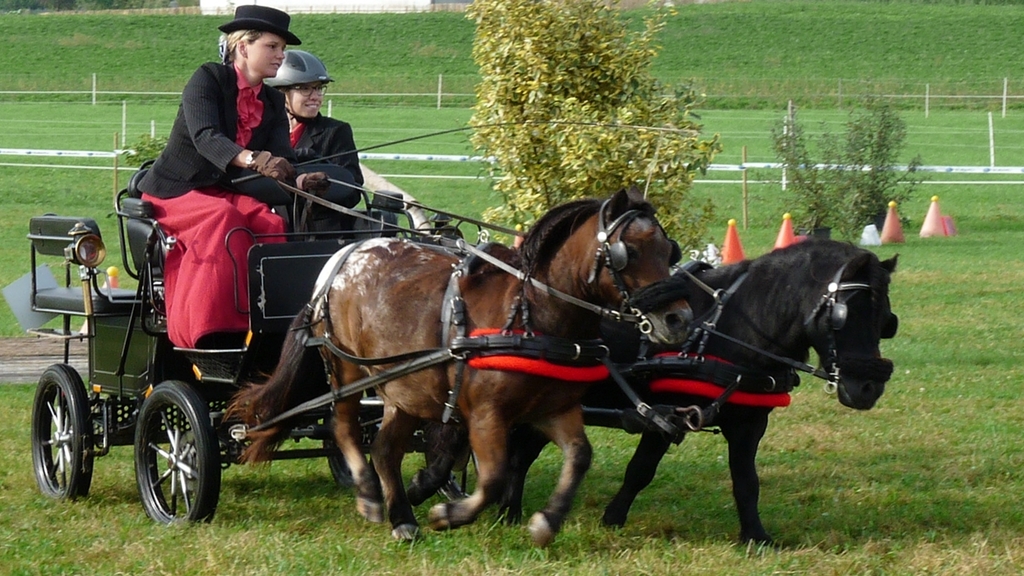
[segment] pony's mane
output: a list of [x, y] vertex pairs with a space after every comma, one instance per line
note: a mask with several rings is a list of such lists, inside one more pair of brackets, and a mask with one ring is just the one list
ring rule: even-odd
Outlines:
[[[548, 263], [554, 256], [563, 242], [573, 234], [578, 226], [597, 213], [604, 201], [599, 199], [581, 199], [562, 204], [550, 210], [535, 223], [525, 237], [520, 250], [524, 272], [531, 275], [539, 268]], [[628, 210], [639, 210], [646, 216], [654, 216], [654, 207], [649, 202], [631, 197], [622, 211], [608, 215], [609, 220], [613, 220], [620, 214]]]

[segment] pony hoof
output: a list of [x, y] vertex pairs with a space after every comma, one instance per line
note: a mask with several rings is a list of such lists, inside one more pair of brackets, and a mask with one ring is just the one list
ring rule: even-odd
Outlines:
[[357, 500], [357, 511], [367, 520], [374, 523], [380, 523], [384, 521], [383, 508], [380, 503], [364, 498], [360, 497]]
[[448, 515], [448, 506], [444, 503], [440, 503], [431, 508], [428, 514], [428, 519], [432, 529], [439, 530], [449, 529], [451, 527]]
[[531, 518], [528, 527], [532, 541], [537, 547], [546, 547], [554, 540], [555, 534], [550, 525], [545, 515], [540, 512], [536, 512]]
[[395, 540], [404, 541], [413, 541], [419, 536], [419, 527], [415, 524], [410, 524], [401, 524], [393, 528], [392, 532], [392, 536]]

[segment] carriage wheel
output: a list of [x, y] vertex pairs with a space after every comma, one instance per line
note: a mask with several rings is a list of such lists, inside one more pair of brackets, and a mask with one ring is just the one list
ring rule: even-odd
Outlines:
[[208, 404], [194, 389], [184, 382], [172, 381], [157, 386], [142, 405], [135, 434], [135, 460], [136, 476], [142, 502], [148, 516], [158, 522], [167, 524], [182, 521], [208, 521], [212, 519], [219, 497], [221, 474], [218, 441], [211, 422]]
[[83, 381], [75, 369], [65, 364], [54, 364], [46, 369], [40, 378], [33, 405], [31, 432], [32, 457], [37, 484], [44, 494], [59, 499], [74, 499], [87, 496], [91, 485], [93, 470], [93, 457], [89, 417], [90, 413]]

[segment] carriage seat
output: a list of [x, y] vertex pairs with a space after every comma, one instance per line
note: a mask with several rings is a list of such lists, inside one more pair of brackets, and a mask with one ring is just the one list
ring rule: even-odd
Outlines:
[[367, 207], [367, 215], [374, 220], [359, 218], [354, 221], [355, 239], [397, 236], [398, 215], [405, 210], [405, 203], [401, 193], [392, 191], [375, 191]]
[[[70, 232], [77, 227], [102, 238], [97, 223], [92, 218], [68, 217], [47, 214], [30, 219], [30, 230], [28, 236], [32, 243], [33, 289], [31, 297], [32, 309], [37, 312], [78, 315], [86, 315], [86, 309], [82, 288], [79, 282], [77, 273], [65, 274], [64, 286], [40, 287], [40, 281], [36, 267], [39, 256], [60, 257], [62, 268], [67, 258], [67, 251], [74, 243]], [[102, 293], [93, 293], [91, 305], [95, 316], [112, 316], [129, 314], [134, 303], [136, 294], [134, 290], [122, 289], [104, 289]]]

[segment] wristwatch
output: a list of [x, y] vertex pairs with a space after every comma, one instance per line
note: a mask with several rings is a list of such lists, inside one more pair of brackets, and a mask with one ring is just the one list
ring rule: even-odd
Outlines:
[[247, 156], [245, 158], [245, 165], [247, 168], [251, 168], [253, 164], [254, 160], [254, 153], [253, 151], [249, 151]]

